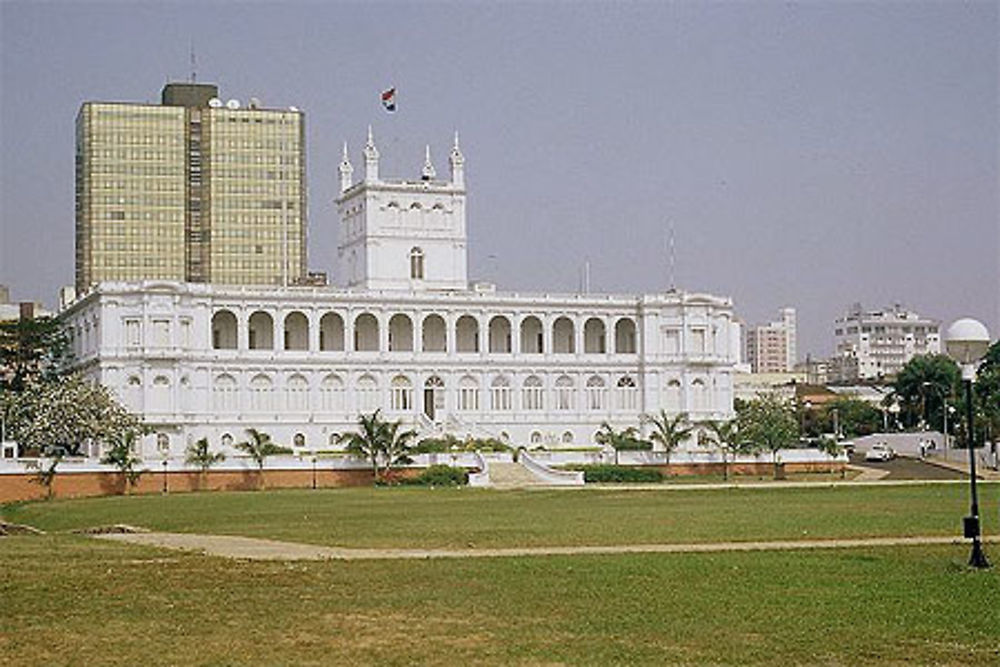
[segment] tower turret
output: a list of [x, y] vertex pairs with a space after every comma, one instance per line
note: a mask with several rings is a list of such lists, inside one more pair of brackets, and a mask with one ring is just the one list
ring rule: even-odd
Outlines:
[[421, 172], [422, 180], [427, 181], [433, 180], [436, 176], [436, 171], [431, 161], [429, 145], [426, 145], [425, 150], [425, 161]]
[[372, 127], [369, 124], [367, 142], [364, 150], [365, 164], [365, 182], [375, 182], [379, 181], [379, 153], [375, 145], [373, 137]]
[[345, 140], [343, 147], [343, 153], [342, 160], [339, 166], [340, 182], [340, 191], [344, 192], [351, 187], [352, 183], [353, 168], [349, 160], [348, 147]]
[[450, 154], [449, 159], [451, 170], [451, 180], [453, 185], [457, 187], [464, 187], [464, 157], [459, 146], [459, 136], [456, 130], [454, 138], [454, 144]]

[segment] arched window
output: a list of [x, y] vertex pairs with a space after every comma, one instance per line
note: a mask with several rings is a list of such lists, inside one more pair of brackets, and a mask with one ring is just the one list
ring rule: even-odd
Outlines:
[[479, 389], [478, 382], [471, 376], [467, 375], [461, 378], [459, 385], [459, 410], [464, 411], [479, 411]]
[[299, 412], [303, 412], [309, 410], [308, 391], [309, 391], [308, 382], [305, 377], [299, 374], [290, 376], [286, 384], [286, 403], [288, 411]]
[[599, 376], [594, 375], [587, 379], [586, 385], [587, 409], [597, 411], [606, 409], [607, 403], [607, 390], [604, 380]]
[[274, 408], [272, 402], [273, 382], [269, 377], [263, 374], [258, 374], [251, 379], [250, 384], [250, 407], [252, 411], [270, 411]]
[[163, 432], [157, 433], [157, 450], [161, 455], [165, 455], [169, 453], [170, 447], [170, 438], [168, 434]]
[[418, 247], [415, 247], [410, 250], [409, 256], [410, 268], [410, 278], [416, 280], [420, 280], [424, 279], [424, 253], [422, 249]]
[[378, 407], [378, 387], [376, 379], [368, 373], [358, 378], [356, 386], [357, 405], [359, 412], [366, 413], [373, 411]]
[[374, 315], [370, 313], [361, 313], [355, 320], [354, 330], [355, 346], [355, 351], [379, 351], [379, 326], [378, 321]]
[[491, 382], [491, 409], [495, 411], [508, 411], [512, 409], [510, 381], [506, 376], [499, 375]]
[[389, 350], [394, 352], [399, 351], [413, 351], [413, 327], [412, 322], [406, 314], [397, 313], [390, 318], [389, 323]]
[[505, 316], [494, 316], [490, 321], [488, 327], [488, 339], [489, 352], [494, 353], [509, 353], [512, 351], [511, 326], [510, 322]]
[[575, 352], [575, 330], [573, 322], [567, 317], [562, 316], [556, 319], [553, 325], [553, 352], [557, 354], [571, 354]]
[[707, 389], [705, 381], [700, 378], [695, 378], [691, 384], [691, 389], [692, 411], [695, 412], [705, 411], [707, 408]]
[[666, 384], [664, 397], [667, 410], [671, 412], [678, 412], [682, 410], [681, 399], [681, 383], [676, 379], [671, 379]]
[[635, 380], [628, 376], [623, 376], [618, 380], [616, 388], [616, 408], [620, 410], [633, 410], [637, 409], [637, 392]]
[[636, 329], [635, 322], [629, 318], [620, 318], [615, 325], [615, 352], [619, 354], [634, 354], [636, 351]]
[[543, 329], [541, 322], [536, 316], [528, 316], [521, 322], [521, 353], [528, 354], [539, 354], [544, 352]]
[[338, 313], [330, 312], [323, 315], [320, 321], [320, 338], [319, 342], [321, 351], [340, 351], [344, 350], [344, 322], [342, 317]]
[[230, 375], [223, 374], [216, 377], [213, 382], [213, 407], [216, 412], [235, 412], [238, 408], [238, 389], [236, 380]]
[[249, 318], [249, 333], [248, 343], [251, 350], [266, 350], [274, 349], [274, 327], [271, 315], [263, 311], [256, 311]]
[[540, 445], [542, 441], [542, 434], [537, 431], [533, 431], [530, 435], [530, 443], [533, 445]]
[[228, 433], [224, 433], [221, 437], [221, 446], [225, 448], [229, 448], [233, 447], [233, 436]]
[[425, 416], [433, 421], [445, 407], [445, 385], [442, 379], [436, 375], [430, 377], [425, 381], [424, 386], [423, 406]]
[[479, 352], [479, 325], [477, 320], [473, 317], [469, 315], [464, 315], [459, 317], [456, 323], [456, 351], [461, 353], [464, 352]]
[[585, 322], [584, 329], [584, 353], [589, 354], [604, 354], [606, 351], [606, 335], [604, 321], [598, 318], [592, 317]]
[[303, 448], [306, 446], [306, 442], [305, 435], [300, 432], [294, 434], [293, 439], [293, 446], [296, 448]]
[[532, 375], [525, 379], [522, 389], [522, 408], [525, 410], [542, 410], [544, 406], [543, 382], [536, 376]]
[[440, 315], [434, 314], [430, 314], [424, 318], [422, 325], [422, 347], [424, 352], [445, 352], [447, 343], [446, 336], [446, 325], [444, 320]]
[[565, 431], [561, 436], [561, 440], [564, 445], [572, 444], [574, 440], [573, 433], [569, 431]]
[[404, 412], [412, 410], [413, 406], [413, 386], [410, 380], [406, 376], [398, 375], [391, 380], [391, 387], [390, 406], [393, 411]]
[[572, 379], [569, 376], [563, 375], [556, 379], [555, 386], [556, 410], [573, 410], [573, 402], [574, 384]]
[[309, 325], [307, 317], [299, 311], [295, 311], [286, 316], [284, 322], [284, 349], [301, 351], [308, 350], [309, 344]]
[[212, 320], [212, 341], [213, 349], [237, 349], [237, 320], [235, 315], [231, 312], [227, 310], [220, 310], [213, 315]]
[[341, 412], [344, 407], [344, 382], [340, 377], [334, 374], [329, 374], [323, 378], [320, 385], [321, 409], [326, 412]]

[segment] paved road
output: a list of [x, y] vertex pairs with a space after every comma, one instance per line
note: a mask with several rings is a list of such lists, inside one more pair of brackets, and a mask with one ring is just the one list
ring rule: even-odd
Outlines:
[[933, 480], [966, 479], [967, 475], [955, 470], [935, 465], [916, 459], [900, 457], [888, 462], [868, 462], [864, 460], [864, 454], [856, 453], [850, 456], [851, 463], [875, 469], [888, 471], [888, 475], [881, 479], [890, 480]]

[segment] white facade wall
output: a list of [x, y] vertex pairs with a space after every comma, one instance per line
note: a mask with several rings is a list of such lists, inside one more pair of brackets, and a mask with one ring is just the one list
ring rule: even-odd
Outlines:
[[[459, 437], [498, 437], [519, 445], [588, 446], [603, 420], [620, 428], [639, 425], [642, 413], [687, 411], [693, 419], [722, 418], [732, 415], [733, 319], [729, 299], [679, 292], [640, 296], [484, 294], [469, 292], [449, 294], [355, 291], [330, 288], [231, 289], [195, 284], [149, 283], [106, 283], [62, 313], [70, 329], [80, 371], [112, 388], [126, 405], [142, 415], [155, 432], [145, 439], [145, 454], [154, 456], [158, 433], [167, 435], [174, 456], [197, 438], [207, 437], [215, 448], [243, 440], [247, 426], [267, 431], [277, 443], [307, 450], [329, 450], [334, 435], [355, 428], [357, 415], [377, 408], [428, 435], [450, 432]], [[377, 335], [363, 336], [364, 320], [377, 323]], [[530, 327], [540, 323], [541, 352], [530, 351], [540, 338]], [[341, 336], [329, 323], [338, 316], [343, 324]]]

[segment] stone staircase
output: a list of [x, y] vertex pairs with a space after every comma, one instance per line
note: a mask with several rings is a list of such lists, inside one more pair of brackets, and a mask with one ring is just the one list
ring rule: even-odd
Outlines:
[[490, 461], [489, 466], [489, 477], [491, 487], [499, 489], [508, 489], [530, 487], [546, 486], [547, 482], [536, 475], [520, 463], [507, 463]]

